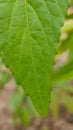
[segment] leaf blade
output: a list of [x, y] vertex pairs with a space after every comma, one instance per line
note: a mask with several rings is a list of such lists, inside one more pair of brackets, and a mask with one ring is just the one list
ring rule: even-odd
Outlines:
[[[0, 5], [1, 9], [0, 16], [0, 27], [1, 25], [0, 32], [0, 48], [1, 56], [5, 63], [11, 70], [13, 73], [15, 77], [17, 82], [22, 85], [27, 94], [30, 96], [36, 108], [41, 115], [46, 115], [48, 111], [48, 104], [50, 101], [50, 96], [52, 80], [52, 76], [51, 76], [54, 59], [55, 54], [56, 50], [56, 45], [58, 41], [59, 38], [61, 25], [63, 24], [64, 18], [68, 5], [69, 0], [63, 0], [63, 4], [62, 3], [58, 0], [41, 0], [43, 1], [35, 0], [36, 1], [30, 0], [25, 1], [23, 0], [12, 0], [14, 1], [8, 0], [0, 0]], [[62, 4], [63, 6], [63, 8], [62, 9]]]

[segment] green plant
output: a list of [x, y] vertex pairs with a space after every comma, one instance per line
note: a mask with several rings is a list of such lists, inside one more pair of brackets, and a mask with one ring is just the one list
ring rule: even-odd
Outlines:
[[9, 102], [9, 107], [13, 113], [13, 122], [16, 123], [18, 119], [19, 119], [22, 125], [24, 126], [28, 126], [31, 119], [32, 118], [36, 119], [34, 118], [38, 117], [38, 115], [35, 110], [30, 100], [25, 94], [21, 86], [16, 85], [16, 90], [12, 96], [10, 97]]
[[26, 93], [30, 96], [33, 103], [37, 111], [43, 116], [47, 115], [48, 111], [48, 105], [50, 101], [51, 85], [52, 87], [53, 83], [57, 83], [55, 78], [53, 77], [58, 77], [56, 75], [60, 72], [53, 72], [53, 66], [55, 57], [55, 53], [56, 53], [60, 35], [60, 31], [61, 27], [64, 22], [65, 15], [70, 2], [69, 0], [19, 0], [0, 0], [0, 51], [1, 57], [6, 66], [12, 71], [18, 84], [22, 85]]
[[[62, 54], [67, 51], [68, 55], [67, 58], [66, 63], [62, 63], [60, 67], [56, 68], [58, 69], [54, 71], [54, 77], [53, 86], [52, 97], [51, 106], [52, 112], [54, 116], [58, 117], [59, 111], [59, 107], [60, 103], [65, 106], [70, 113], [73, 113], [73, 82], [72, 84], [73, 80], [73, 9], [72, 12], [69, 13], [66, 17], [66, 21], [62, 29], [62, 35], [66, 35], [65, 36], [64, 38], [61, 38], [60, 43], [58, 47], [57, 57], [59, 58], [61, 54]], [[71, 9], [73, 8], [73, 0], [72, 2]]]
[[8, 82], [10, 78], [10, 74], [7, 72], [3, 70], [2, 69], [3, 64], [2, 63], [1, 58], [0, 61], [0, 91], [2, 89], [4, 85]]

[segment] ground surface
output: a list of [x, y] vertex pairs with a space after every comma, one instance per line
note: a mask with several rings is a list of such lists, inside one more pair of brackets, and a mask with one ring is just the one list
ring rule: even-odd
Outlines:
[[69, 114], [67, 112], [66, 114], [64, 110], [62, 110], [60, 118], [56, 120], [51, 117], [50, 115], [45, 119], [38, 119], [31, 122], [28, 128], [23, 128], [21, 127], [23, 126], [19, 125], [14, 126], [13, 123], [12, 118], [12, 114], [9, 109], [8, 106], [8, 101], [10, 96], [14, 91], [14, 85], [12, 80], [10, 80], [5, 86], [3, 90], [1, 91], [0, 98], [0, 130], [73, 130], [73, 126], [72, 121], [70, 124], [68, 121]]

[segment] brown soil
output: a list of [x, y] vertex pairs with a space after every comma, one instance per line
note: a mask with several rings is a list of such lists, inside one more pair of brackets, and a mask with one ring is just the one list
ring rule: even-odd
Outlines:
[[73, 119], [70, 118], [72, 118], [68, 112], [67, 113], [66, 109], [64, 109], [62, 105], [60, 108], [60, 110], [59, 119], [54, 119], [51, 115], [50, 113], [48, 117], [44, 119], [39, 119], [41, 118], [31, 121], [31, 122], [28, 128], [24, 128], [20, 125], [18, 123], [15, 127], [12, 120], [12, 114], [9, 109], [8, 106], [8, 104], [9, 98], [14, 91], [14, 84], [12, 80], [10, 81], [9, 82], [9, 83], [5, 85], [5, 86], [1, 92], [0, 97], [0, 130], [73, 130], [73, 124], [72, 126], [73, 120]]

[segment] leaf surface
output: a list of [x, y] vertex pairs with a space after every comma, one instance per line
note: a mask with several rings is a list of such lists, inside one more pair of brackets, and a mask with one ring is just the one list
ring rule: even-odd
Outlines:
[[0, 53], [3, 60], [7, 67], [11, 68], [10, 69], [13, 73], [16, 79], [17, 83], [21, 84], [23, 87], [26, 93], [30, 96], [35, 107], [39, 113], [43, 116], [45, 116], [48, 112], [48, 105], [50, 101], [51, 86], [52, 80], [52, 70], [56, 49], [60, 34], [60, 29], [64, 21], [64, 18], [69, 4], [69, 0], [0, 0]]

